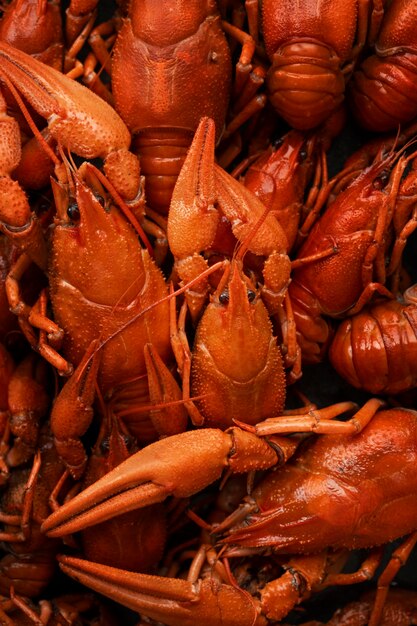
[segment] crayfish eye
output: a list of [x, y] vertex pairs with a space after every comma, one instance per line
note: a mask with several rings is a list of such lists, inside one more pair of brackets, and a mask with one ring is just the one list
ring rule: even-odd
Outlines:
[[104, 197], [101, 195], [95, 192], [94, 195], [94, 196], [98, 201], [101, 205], [104, 205]]
[[304, 148], [302, 148], [299, 153], [299, 158], [300, 162], [304, 162], [307, 158], [308, 157], [308, 153], [306, 149]]
[[248, 300], [250, 303], [254, 301], [256, 297], [256, 292], [248, 288], [247, 293]]
[[277, 149], [283, 145], [284, 141], [283, 137], [279, 137], [281, 138], [277, 138], [272, 141], [272, 145], [273, 149]]
[[226, 290], [219, 295], [219, 302], [222, 304], [228, 304], [229, 300], [229, 292]]
[[72, 203], [68, 206], [67, 210], [67, 214], [70, 220], [76, 222], [74, 221], [79, 221], [80, 217], [80, 214], [78, 206], [76, 203]]
[[374, 188], [378, 190], [383, 189], [387, 183], [387, 182], [389, 178], [389, 173], [385, 171], [383, 171], [380, 175], [374, 179], [373, 184]]
[[107, 437], [103, 439], [100, 444], [100, 449], [102, 453], [107, 453], [110, 449], [110, 442], [108, 437]]

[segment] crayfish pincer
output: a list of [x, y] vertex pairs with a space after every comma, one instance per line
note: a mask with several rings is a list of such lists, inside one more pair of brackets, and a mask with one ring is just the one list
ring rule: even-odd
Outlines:
[[[262, 266], [263, 284], [262, 297], [274, 313], [282, 303], [289, 283], [291, 264], [287, 255], [288, 243], [285, 233], [279, 222], [255, 195], [214, 162], [215, 137], [216, 127], [213, 119], [202, 116], [173, 192], [167, 224], [168, 242], [175, 261], [174, 270], [182, 281], [187, 282], [202, 273], [209, 265], [207, 258], [211, 254], [225, 255], [225, 239], [234, 242], [257, 257]], [[186, 292], [188, 307], [194, 320], [199, 319], [209, 290], [207, 279]]]
[[[307, 438], [287, 463], [273, 472], [268, 472], [239, 508], [215, 528], [224, 555], [231, 559], [248, 553], [287, 555], [292, 566], [282, 576], [267, 583], [260, 593], [260, 601], [253, 599], [252, 621], [260, 624], [282, 619], [293, 607], [318, 587], [365, 581], [380, 563], [381, 550], [374, 550], [364, 566], [352, 574], [329, 573], [328, 567], [329, 557], [334, 551], [381, 546], [397, 538], [411, 534], [396, 550], [389, 566], [381, 576], [375, 604], [369, 624], [376, 626], [383, 607], [388, 585], [400, 565], [408, 556], [417, 539], [417, 506], [415, 501], [417, 446], [417, 412], [405, 409], [379, 410], [383, 402], [372, 398], [347, 423], [326, 419], [326, 408], [321, 415], [284, 417], [269, 420], [255, 428], [261, 433], [265, 430], [271, 433], [314, 431], [329, 436]], [[65, 535], [125, 511], [160, 501], [168, 495], [183, 497], [196, 493], [221, 475], [223, 469], [244, 473], [250, 470], [276, 466], [280, 456], [276, 441], [234, 428], [224, 433], [214, 429], [186, 432], [157, 442], [140, 451], [50, 516], [43, 524], [43, 530], [53, 536]], [[203, 586], [190, 583], [182, 589], [183, 597], [178, 598], [178, 581], [132, 574], [65, 557], [62, 561], [64, 570], [85, 584], [142, 613], [170, 625], [214, 622], [200, 616], [208, 595]], [[169, 599], [178, 601], [177, 610], [168, 615], [165, 610]], [[221, 584], [218, 597], [211, 589], [211, 602], [217, 605], [224, 590]], [[185, 619], [181, 600], [193, 603]], [[154, 601], [152, 609], [148, 606], [150, 594]], [[236, 623], [231, 619], [223, 622], [228, 626]], [[197, 456], [201, 460], [197, 468], [194, 463]], [[241, 604], [248, 599], [242, 593]]]
[[[141, 247], [137, 233], [96, 177], [87, 164], [88, 182], [67, 163], [67, 175], [70, 185], [52, 180], [57, 213], [51, 235], [48, 273], [50, 297], [54, 320], [49, 319], [45, 310], [29, 320], [36, 329], [56, 328], [61, 335], [61, 346], [54, 345], [42, 332], [34, 346], [61, 374], [69, 375], [76, 366], [76, 373], [67, 383], [55, 402], [51, 422], [57, 448], [74, 477], [78, 479], [86, 465], [87, 457], [80, 439], [89, 427], [94, 413], [89, 405], [94, 401], [96, 381], [105, 400], [111, 400], [110, 410], [119, 417], [122, 412], [130, 435], [145, 443], [155, 440], [164, 424], [155, 426], [146, 407], [159, 401], [150, 401], [151, 383], [170, 378], [164, 389], [169, 389], [172, 381], [178, 386], [169, 369], [173, 359], [170, 341], [168, 287], [163, 275], [146, 249]], [[185, 426], [185, 412], [180, 418], [179, 433]], [[20, 293], [13, 295], [20, 302]]]
[[[48, 123], [48, 127], [52, 137], [69, 150], [86, 159], [103, 158], [106, 174], [122, 197], [133, 204], [141, 194], [139, 190], [141, 182], [138, 158], [129, 151], [131, 136], [129, 130], [115, 110], [94, 93], [62, 73], [4, 42], [0, 42], [0, 84], [6, 84], [12, 90], [15, 98], [23, 97]], [[56, 166], [60, 166], [61, 162], [52, 151], [47, 151]], [[12, 215], [2, 216], [2, 220], [13, 227]]]

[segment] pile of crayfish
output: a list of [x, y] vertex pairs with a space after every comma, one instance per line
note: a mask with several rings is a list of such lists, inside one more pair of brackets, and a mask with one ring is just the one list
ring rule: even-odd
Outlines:
[[115, 4], [96, 0], [12, 0], [0, 9], [0, 621], [6, 626], [46, 625], [287, 626], [410, 626], [417, 623], [417, 593], [408, 575], [417, 537], [417, 281], [414, 257], [417, 205], [417, 0], [262, 0], [132, 0]]

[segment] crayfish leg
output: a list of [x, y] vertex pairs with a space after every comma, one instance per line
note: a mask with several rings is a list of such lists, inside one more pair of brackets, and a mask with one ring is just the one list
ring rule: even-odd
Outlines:
[[317, 434], [343, 434], [350, 435], [360, 433], [374, 416], [380, 407], [384, 405], [384, 401], [373, 397], [346, 422], [338, 421], [333, 421], [333, 418], [357, 407], [353, 402], [344, 402], [327, 407], [323, 409], [314, 409], [303, 415], [286, 415], [268, 419], [254, 426], [249, 427], [245, 424], [237, 422], [242, 428], [249, 429], [254, 432], [259, 436], [264, 436], [282, 433], [313, 432]]

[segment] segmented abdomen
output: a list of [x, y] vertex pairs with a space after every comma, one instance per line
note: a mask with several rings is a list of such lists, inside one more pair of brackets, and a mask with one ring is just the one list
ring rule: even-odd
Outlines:
[[383, 58], [374, 55], [365, 60], [360, 69], [354, 73], [350, 86], [349, 99], [355, 115], [361, 125], [372, 131], [384, 132], [397, 129], [399, 125], [411, 121], [417, 114], [417, 55], [410, 52], [401, 52], [401, 53]]
[[313, 41], [302, 41], [282, 46], [273, 56], [271, 68], [267, 76], [267, 84], [272, 104], [279, 114], [293, 127], [300, 130], [307, 130], [317, 126], [326, 120], [341, 103], [344, 97], [345, 83], [340, 67], [341, 62], [334, 50], [324, 44]]

